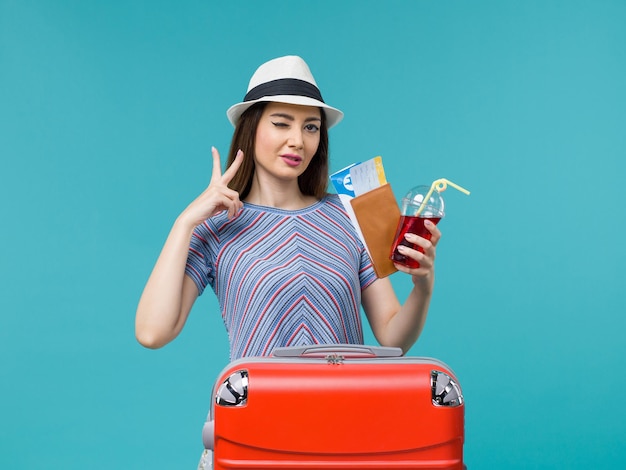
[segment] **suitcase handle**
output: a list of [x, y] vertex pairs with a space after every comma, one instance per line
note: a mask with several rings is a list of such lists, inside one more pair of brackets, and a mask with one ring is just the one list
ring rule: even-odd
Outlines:
[[277, 348], [272, 351], [272, 356], [288, 358], [303, 357], [324, 358], [330, 355], [339, 355], [343, 357], [353, 358], [390, 357], [401, 357], [403, 354], [401, 348], [372, 346], [349, 344], [330, 344], [326, 345], [316, 345], [292, 347], [281, 347]]

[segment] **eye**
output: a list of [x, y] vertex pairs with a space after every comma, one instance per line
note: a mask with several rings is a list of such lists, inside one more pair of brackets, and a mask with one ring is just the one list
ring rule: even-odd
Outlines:
[[284, 128], [289, 127], [289, 124], [285, 122], [277, 121], [276, 122], [272, 121], [272, 123], [275, 127]]
[[305, 125], [305, 130], [309, 132], [314, 133], [319, 131], [319, 126], [318, 126], [315, 124], [310, 123]]

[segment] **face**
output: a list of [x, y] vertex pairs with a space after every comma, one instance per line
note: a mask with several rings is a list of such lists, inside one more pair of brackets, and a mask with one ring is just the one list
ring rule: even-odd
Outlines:
[[257, 176], [263, 178], [271, 178], [283, 180], [296, 180], [306, 169], [317, 151], [320, 141], [321, 109], [314, 107], [270, 102], [265, 108], [256, 130], [255, 160]]

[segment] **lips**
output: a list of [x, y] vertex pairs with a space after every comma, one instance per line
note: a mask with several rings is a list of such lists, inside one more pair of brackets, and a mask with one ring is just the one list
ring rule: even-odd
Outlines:
[[302, 158], [298, 155], [292, 154], [284, 154], [280, 156], [287, 165], [292, 166], [297, 166], [302, 162]]

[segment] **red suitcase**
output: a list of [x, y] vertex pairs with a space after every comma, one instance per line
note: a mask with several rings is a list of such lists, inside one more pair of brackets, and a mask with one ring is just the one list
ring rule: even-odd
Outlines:
[[231, 363], [220, 375], [215, 385], [211, 412], [203, 430], [204, 447], [213, 450], [213, 466], [215, 470], [240, 469], [463, 469], [464, 417], [464, 402], [459, 384], [452, 370], [437, 359], [401, 356], [401, 349], [347, 345], [331, 345], [296, 348], [279, 348], [269, 357], [240, 359]]

